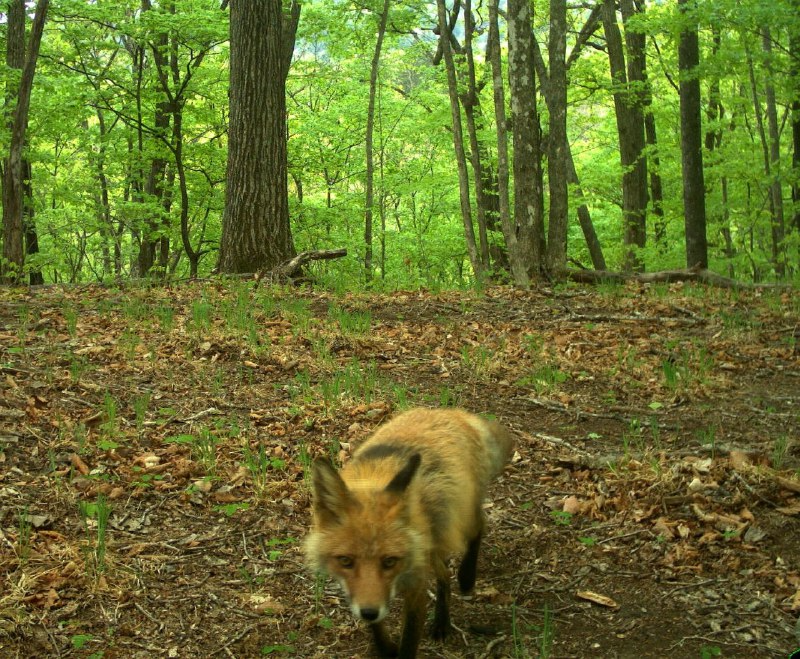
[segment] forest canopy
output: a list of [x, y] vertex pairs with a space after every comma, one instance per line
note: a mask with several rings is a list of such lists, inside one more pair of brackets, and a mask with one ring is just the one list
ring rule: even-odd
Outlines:
[[[314, 276], [335, 286], [440, 287], [466, 285], [487, 275], [521, 284], [569, 266], [634, 272], [701, 266], [743, 281], [797, 281], [800, 249], [800, 6], [799, 0], [632, 0], [568, 3], [563, 0], [419, 2], [317, 0], [283, 4], [283, 40], [294, 38], [292, 60], [285, 79], [286, 165], [292, 251], [347, 248], [349, 257], [320, 265]], [[221, 0], [41, 0], [36, 3], [5, 2], [0, 31], [5, 46], [3, 152], [3, 276], [7, 281], [80, 282], [139, 277], [209, 275], [218, 265], [226, 203], [231, 115], [231, 5]], [[256, 70], [258, 76], [279, 78], [285, 72], [278, 66]], [[30, 74], [29, 108], [24, 107], [26, 75]], [[267, 34], [282, 22], [266, 18]], [[286, 25], [299, 15], [295, 35]]]

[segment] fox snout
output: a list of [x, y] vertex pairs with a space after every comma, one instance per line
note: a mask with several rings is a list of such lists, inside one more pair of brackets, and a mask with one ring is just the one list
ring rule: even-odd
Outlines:
[[384, 619], [388, 612], [388, 608], [385, 604], [377, 605], [359, 605], [355, 603], [351, 605], [351, 609], [355, 617], [366, 622], [371, 623], [379, 622]]

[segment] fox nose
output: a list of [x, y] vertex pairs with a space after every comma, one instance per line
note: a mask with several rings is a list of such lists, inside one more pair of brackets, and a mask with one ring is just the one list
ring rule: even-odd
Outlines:
[[375, 608], [360, 608], [359, 612], [362, 619], [368, 622], [373, 622], [377, 620], [380, 614], [379, 609]]

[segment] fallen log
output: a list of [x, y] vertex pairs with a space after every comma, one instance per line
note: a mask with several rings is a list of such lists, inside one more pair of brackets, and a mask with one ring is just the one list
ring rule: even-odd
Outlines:
[[644, 284], [651, 283], [697, 282], [722, 288], [736, 289], [783, 288], [782, 284], [751, 284], [724, 277], [710, 270], [695, 267], [687, 269], [669, 270], [645, 273], [626, 273], [583, 269], [579, 270], [567, 270], [566, 275], [569, 280], [579, 283], [595, 284], [602, 283], [619, 283], [636, 282]]

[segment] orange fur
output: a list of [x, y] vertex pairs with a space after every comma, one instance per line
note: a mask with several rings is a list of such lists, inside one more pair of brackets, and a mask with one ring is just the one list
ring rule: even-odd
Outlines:
[[[437, 583], [437, 599], [433, 630], [434, 637], [443, 638], [449, 628], [449, 575], [445, 561], [453, 554], [465, 554], [458, 576], [462, 590], [469, 590], [474, 583], [475, 565], [484, 523], [482, 504], [489, 482], [501, 472], [511, 453], [512, 441], [508, 432], [498, 424], [460, 410], [416, 409], [403, 413], [378, 429], [356, 452], [340, 473], [326, 460], [317, 460], [314, 465], [313, 527], [305, 543], [309, 565], [334, 577], [344, 588], [355, 616], [370, 623], [378, 656], [415, 657], [425, 615], [427, 582], [434, 576]], [[391, 598], [396, 592], [404, 597], [404, 625], [399, 649], [388, 638], [383, 623]]]

